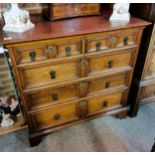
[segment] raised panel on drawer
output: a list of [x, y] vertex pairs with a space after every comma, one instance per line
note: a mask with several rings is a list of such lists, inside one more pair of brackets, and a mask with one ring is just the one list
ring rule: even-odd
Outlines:
[[92, 98], [88, 100], [88, 113], [91, 114], [101, 112], [107, 110], [109, 110], [115, 108], [122, 106], [121, 105], [122, 100], [123, 92], [116, 92], [116, 93], [105, 95], [100, 96]]
[[149, 60], [148, 69], [148, 76], [155, 76], [155, 46], [154, 44], [154, 48], [151, 49], [151, 58], [150, 56], [151, 60]]
[[64, 102], [71, 100], [76, 99], [78, 98], [77, 89], [77, 85], [71, 85], [69, 86], [68, 86], [52, 89], [41, 91], [41, 90], [37, 92], [33, 93], [29, 95], [28, 96], [29, 101], [31, 109], [35, 109], [40, 108], [47, 106], [49, 106]]
[[50, 127], [52, 127], [63, 124], [64, 123], [66, 123], [74, 120], [77, 119], [77, 106], [75, 102], [74, 103], [70, 103], [62, 104], [60, 106], [60, 104], [54, 107], [42, 110], [35, 112], [32, 114], [31, 115], [35, 125], [35, 130], [38, 130]]
[[110, 69], [115, 69], [119, 67], [123, 67], [132, 66], [132, 58], [133, 54], [132, 52], [134, 51], [122, 51], [124, 52], [117, 53], [117, 52], [110, 55], [100, 56], [100, 55], [95, 57], [95, 56], [89, 59], [89, 63], [90, 63], [89, 67], [90, 74], [101, 73], [99, 72], [108, 71]]
[[109, 77], [96, 79], [97, 80], [93, 80], [89, 82], [89, 94], [93, 94], [96, 93], [109, 89], [125, 85], [128, 85], [126, 78], [127, 80], [127, 74], [125, 73], [121, 74], [115, 75]]
[[15, 53], [16, 55], [17, 53], [17, 64], [22, 64], [34, 62], [46, 60], [56, 58], [60, 58], [77, 55], [82, 54], [82, 40], [83, 39], [75, 37], [77, 38], [53, 39], [55, 40], [41, 41], [29, 43], [19, 44], [13, 45], [13, 49]]
[[131, 45], [136, 45], [137, 39], [137, 29], [131, 29], [127, 30], [115, 31], [111, 33], [101, 33], [92, 35], [89, 37], [87, 37], [87, 44], [86, 42], [87, 47], [86, 51], [89, 52], [95, 52], [102, 51], [108, 49], [120, 47], [125, 47]]
[[23, 69], [22, 76], [25, 81], [25, 85], [24, 88], [31, 88], [39, 86], [42, 86], [50, 84], [54, 84], [58, 82], [68, 81], [70, 80], [77, 79], [79, 77], [78, 74], [78, 61], [73, 61], [75, 62], [68, 62], [56, 64], [49, 64], [44, 66], [32, 68]]

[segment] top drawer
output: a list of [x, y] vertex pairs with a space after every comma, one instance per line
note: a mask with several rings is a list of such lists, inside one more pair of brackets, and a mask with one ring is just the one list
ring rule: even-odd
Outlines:
[[87, 52], [95, 52], [102, 51], [108, 49], [116, 48], [119, 47], [123, 47], [131, 45], [136, 45], [137, 33], [138, 31], [135, 29], [129, 29], [129, 30], [113, 31], [115, 32], [107, 33], [101, 33], [92, 35], [89, 37], [87, 37]]
[[82, 53], [82, 39], [81, 39], [77, 37], [75, 38], [56, 39], [55, 40], [41, 41], [30, 43], [17, 44], [13, 46], [13, 51], [15, 52], [17, 64], [24, 64], [28, 63], [41, 61], [49, 59], [58, 58], [62, 58], [71, 56], [78, 55]]

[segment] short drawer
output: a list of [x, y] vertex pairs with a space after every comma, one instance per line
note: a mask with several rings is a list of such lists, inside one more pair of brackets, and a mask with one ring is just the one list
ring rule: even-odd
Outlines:
[[67, 62], [65, 62], [57, 64], [49, 64], [43, 65], [40, 67], [37, 66], [32, 68], [25, 68], [21, 70], [21, 75], [24, 81], [24, 88], [32, 88], [41, 86], [45, 86], [51, 84], [55, 84], [59, 82], [62, 82], [71, 80], [79, 78], [78, 67], [79, 63], [78, 59], [77, 61]]
[[127, 79], [128, 74], [126, 73], [120, 73], [122, 74], [114, 75], [109, 77], [96, 79], [97, 80], [93, 80], [89, 82], [89, 94], [99, 93], [100, 92], [108, 89], [115, 88], [121, 86], [128, 86]]
[[89, 74], [94, 74], [99, 73], [110, 70], [111, 69], [116, 69], [122, 67], [132, 66], [134, 50], [132, 50], [130, 51], [116, 52], [110, 55], [108, 55], [102, 56], [102, 55], [94, 57], [91, 57], [88, 59], [89, 63]]
[[15, 53], [17, 61], [17, 64], [24, 64], [33, 62], [37, 62], [55, 58], [62, 58], [77, 55], [82, 54], [82, 40], [78, 38], [77, 39], [71, 38], [67, 38], [65, 39], [58, 39], [46, 41], [41, 41], [29, 43], [19, 44], [17, 44], [13, 46], [13, 50]]
[[118, 92], [116, 93], [105, 95], [100, 96], [92, 98], [88, 100], [88, 114], [91, 114], [89, 115], [96, 113], [112, 109], [123, 106], [121, 104], [122, 102], [123, 92]]
[[35, 130], [39, 130], [44, 129], [50, 127], [52, 127], [66, 123], [74, 120], [77, 119], [77, 113], [76, 109], [77, 107], [76, 103], [66, 103], [68, 104], [64, 104], [58, 105], [54, 107], [38, 111], [31, 114], [31, 117], [34, 123], [34, 126]]
[[143, 99], [151, 97], [155, 97], [155, 84], [151, 84], [153, 85], [145, 86], [144, 85], [143, 90], [142, 97]]
[[130, 29], [128, 30], [115, 31], [112, 33], [101, 33], [92, 35], [89, 37], [87, 37], [86, 47], [87, 47], [86, 51], [89, 52], [96, 52], [103, 51], [109, 49], [120, 47], [125, 47], [131, 45], [136, 45], [137, 35], [137, 30]]
[[70, 85], [72, 86], [68, 86], [52, 89], [39, 91], [28, 95], [27, 98], [28, 96], [28, 101], [30, 109], [32, 109], [32, 110], [48, 106], [55, 105], [59, 103], [61, 103], [76, 99], [78, 98], [77, 89], [78, 86], [76, 85]]

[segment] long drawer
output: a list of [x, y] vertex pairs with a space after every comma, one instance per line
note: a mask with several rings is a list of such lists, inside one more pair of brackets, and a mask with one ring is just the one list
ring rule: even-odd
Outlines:
[[58, 104], [69, 101], [79, 99], [79, 98], [88, 96], [103, 92], [109, 90], [114, 89], [118, 87], [128, 86], [128, 82], [127, 77], [129, 73], [127, 72], [128, 73], [124, 72], [126, 73], [116, 74], [112, 77], [99, 77], [93, 80], [89, 80], [77, 83], [72, 85], [55, 88], [53, 88], [46, 90], [42, 90], [32, 93], [28, 95], [27, 96], [28, 104], [29, 102], [28, 108], [31, 110], [53, 105]]
[[97, 114], [97, 113], [106, 112], [110, 110], [122, 107], [122, 104], [124, 91], [120, 92], [116, 92], [111, 94], [94, 96], [89, 99], [84, 100], [80, 101], [68, 102], [64, 104], [60, 104], [56, 106], [42, 110], [37, 111], [30, 114], [29, 114], [32, 119], [35, 131], [36, 130], [40, 130], [65, 124], [66, 123], [70, 123], [68, 122], [74, 121], [85, 118], [89, 116]]
[[60, 83], [58, 82], [63, 82], [72, 80], [76, 80], [80, 78], [87, 77], [97, 74], [106, 74], [112, 72], [116, 72], [117, 68], [126, 67], [132, 67], [134, 53], [134, 49], [129, 49], [131, 50], [120, 51], [112, 53], [109, 53], [105, 55], [104, 54], [93, 56], [87, 56], [83, 59], [79, 60], [80, 59], [69, 61], [65, 61], [54, 64], [53, 63], [46, 65], [39, 66], [35, 66], [28, 68], [22, 68], [21, 71], [21, 78], [23, 78], [24, 82], [24, 89], [29, 88], [33, 88], [46, 85]]

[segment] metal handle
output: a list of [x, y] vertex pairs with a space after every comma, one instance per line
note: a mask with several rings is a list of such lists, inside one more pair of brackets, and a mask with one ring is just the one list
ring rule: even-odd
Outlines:
[[55, 79], [56, 77], [56, 72], [55, 71], [51, 71], [50, 73], [51, 79]]
[[54, 116], [54, 120], [59, 120], [61, 118], [60, 114], [55, 114]]
[[35, 51], [31, 51], [29, 54], [31, 61], [35, 61], [36, 59], [36, 52]]
[[108, 106], [108, 101], [104, 101], [102, 104], [102, 105], [104, 108]]
[[66, 49], [66, 56], [70, 56], [71, 54], [71, 47], [66, 47], [65, 51]]
[[111, 60], [109, 61], [108, 62], [108, 68], [112, 68], [113, 66], [113, 61]]
[[128, 45], [128, 39], [129, 41], [128, 37], [125, 37], [123, 40], [123, 42], [125, 46]]
[[96, 43], [96, 51], [100, 51], [101, 49], [101, 43], [102, 42], [98, 41]]
[[108, 81], [106, 81], [104, 85], [105, 88], [109, 88], [110, 86], [110, 82]]
[[116, 37], [112, 37], [109, 42], [109, 46], [112, 47], [116, 46], [117, 40], [117, 38]]
[[58, 94], [52, 94], [52, 100], [54, 101], [58, 100]]

